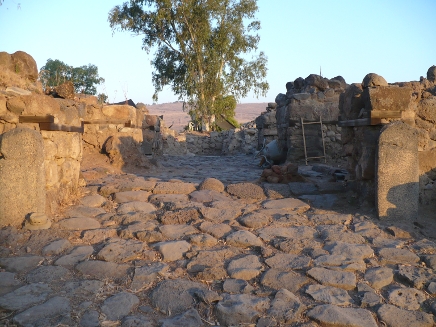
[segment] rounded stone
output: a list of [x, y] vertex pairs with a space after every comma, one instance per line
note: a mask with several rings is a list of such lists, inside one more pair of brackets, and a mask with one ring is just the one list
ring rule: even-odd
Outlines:
[[436, 66], [434, 65], [430, 67], [427, 72], [427, 79], [430, 81], [435, 82], [436, 80]]
[[24, 224], [24, 228], [30, 230], [41, 230], [48, 229], [51, 227], [52, 223], [50, 219], [45, 214], [41, 213], [33, 213], [29, 216], [28, 220], [26, 220]]
[[223, 192], [225, 187], [223, 183], [217, 179], [213, 178], [207, 178], [199, 185], [198, 190], [211, 190], [219, 192]]
[[381, 86], [388, 86], [388, 84], [386, 80], [381, 76], [377, 74], [373, 73], [368, 73], [364, 78], [362, 82], [362, 86], [363, 88]]

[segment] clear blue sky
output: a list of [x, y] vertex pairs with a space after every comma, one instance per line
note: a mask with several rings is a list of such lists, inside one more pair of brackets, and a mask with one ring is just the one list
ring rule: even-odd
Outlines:
[[[266, 98], [247, 97], [239, 102], [273, 102], [277, 94], [286, 92], [286, 82], [318, 72], [322, 66], [322, 76], [331, 78], [341, 74], [348, 83], [361, 82], [365, 75], [372, 72], [381, 75], [389, 82], [419, 80], [420, 76], [425, 76], [428, 68], [436, 63], [436, 0], [368, 0], [364, 1], [344, 0], [259, 0], [258, 18], [261, 22], [259, 49], [268, 55], [268, 81], [271, 87]], [[113, 35], [107, 20], [109, 11], [116, 5], [122, 4], [123, 0], [5, 0], [0, 9], [0, 51], [13, 52], [21, 50], [33, 56], [40, 69], [48, 59], [57, 59], [76, 67], [91, 63], [98, 66], [100, 76], [105, 78], [105, 84], [99, 87], [99, 91], [109, 95], [109, 101], [122, 101], [126, 97], [138, 102], [151, 103], [153, 91], [150, 62], [151, 56], [141, 49], [141, 37], [133, 36], [128, 32], [118, 32]], [[168, 89], [159, 95], [159, 103], [176, 101], [177, 97]]]

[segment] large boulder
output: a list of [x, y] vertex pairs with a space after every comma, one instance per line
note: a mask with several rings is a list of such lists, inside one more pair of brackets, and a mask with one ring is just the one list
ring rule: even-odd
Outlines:
[[388, 84], [386, 80], [381, 76], [377, 74], [373, 73], [368, 73], [364, 78], [362, 82], [362, 87], [364, 88], [371, 87], [384, 86], [388, 86]]
[[328, 88], [329, 88], [328, 80], [325, 79], [321, 76], [315, 74], [311, 74], [307, 77], [306, 77], [305, 81], [307, 85], [310, 85], [315, 87], [322, 91], [323, 91]]
[[434, 65], [430, 67], [427, 72], [427, 79], [432, 82], [436, 82], [436, 66]]

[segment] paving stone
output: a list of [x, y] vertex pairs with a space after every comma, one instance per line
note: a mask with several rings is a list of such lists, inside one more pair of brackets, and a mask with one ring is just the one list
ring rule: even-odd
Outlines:
[[272, 245], [278, 249], [286, 253], [297, 254], [307, 253], [311, 252], [315, 248], [321, 248], [322, 244], [312, 238], [305, 237], [302, 234], [301, 237], [288, 238], [283, 240], [279, 238], [271, 240]]
[[253, 212], [239, 218], [238, 221], [244, 226], [255, 229], [263, 227], [267, 225], [271, 222], [271, 218], [267, 215], [266, 215], [261, 212]]
[[193, 245], [199, 246], [202, 247], [211, 247], [215, 246], [218, 242], [218, 240], [212, 236], [208, 234], [195, 234], [189, 236], [189, 242]]
[[151, 255], [154, 260], [154, 255], [146, 252], [147, 247], [145, 243], [140, 241], [119, 239], [114, 238], [109, 240], [99, 252], [97, 253], [96, 258], [100, 260], [121, 263], [127, 262], [136, 259], [147, 259]]
[[265, 260], [265, 262], [270, 268], [287, 269], [304, 269], [310, 266], [312, 259], [306, 256], [302, 256], [293, 254], [278, 253], [271, 257]]
[[371, 313], [371, 312], [365, 309], [355, 308], [343, 308], [333, 305], [328, 304], [324, 305], [317, 306], [306, 313], [307, 316], [312, 319], [324, 326], [351, 327], [376, 327], [378, 326]]
[[389, 302], [401, 308], [408, 310], [419, 310], [420, 306], [426, 299], [425, 293], [416, 289], [410, 288], [398, 288], [389, 291], [388, 298]]
[[204, 219], [217, 223], [228, 222], [234, 220], [242, 214], [242, 209], [245, 207], [239, 204], [234, 201], [216, 201], [211, 204], [214, 207], [204, 207], [200, 209], [201, 214], [203, 215]]
[[341, 193], [345, 192], [345, 187], [343, 183], [341, 182], [317, 182], [316, 185], [320, 194], [326, 194]]
[[219, 180], [215, 178], [207, 177], [209, 178], [205, 178], [200, 184], [199, 183], [198, 190], [213, 190], [219, 192], [224, 192], [225, 188], [224, 184]]
[[106, 211], [102, 208], [95, 208], [87, 206], [80, 205], [70, 208], [67, 212], [68, 217], [72, 218], [77, 217], [85, 217], [92, 218], [98, 216], [98, 215], [106, 213]]
[[435, 254], [436, 252], [436, 243], [432, 241], [425, 239], [423, 239], [416, 242], [412, 245], [412, 248], [417, 251], [420, 255], [427, 254]]
[[317, 225], [321, 224], [324, 225], [330, 225], [341, 224], [346, 225], [350, 224], [353, 215], [349, 214], [327, 213], [329, 214], [316, 214], [309, 216], [309, 220], [313, 223]]
[[107, 316], [107, 320], [114, 321], [119, 320], [130, 313], [134, 307], [138, 305], [139, 301], [138, 297], [133, 294], [125, 292], [120, 292], [106, 299], [103, 303], [101, 307], [101, 311]]
[[423, 254], [422, 259], [428, 267], [434, 270], [436, 270], [436, 255], [424, 255]]
[[178, 314], [185, 312], [193, 307], [194, 305], [197, 293], [207, 291], [207, 287], [200, 283], [182, 279], [177, 279], [173, 280], [165, 280], [161, 282], [155, 287], [151, 293], [150, 298], [152, 304], [155, 309], [167, 315]]
[[388, 327], [429, 327], [434, 326], [434, 321], [432, 315], [424, 312], [418, 311], [411, 311], [399, 308], [393, 305], [387, 304], [382, 304], [377, 310], [377, 314], [380, 320]]
[[259, 275], [263, 267], [259, 260], [257, 256], [253, 255], [248, 255], [238, 259], [231, 260], [227, 267], [227, 271], [230, 277], [237, 279], [249, 280]]
[[319, 285], [309, 285], [305, 292], [311, 296], [314, 300], [319, 301], [330, 304], [339, 305], [352, 305], [354, 302], [347, 292], [347, 291], [335, 287]]
[[186, 194], [154, 194], [149, 197], [149, 202], [153, 204], [157, 207], [161, 207], [165, 204], [189, 203], [189, 196]]
[[13, 291], [21, 286], [22, 286], [22, 284], [19, 280], [15, 279], [16, 274], [15, 273], [7, 272], [0, 272], [0, 296], [1, 296], [8, 293]]
[[71, 267], [82, 261], [86, 260], [88, 258], [93, 254], [94, 250], [93, 246], [87, 245], [89, 246], [78, 246], [73, 249], [70, 253], [61, 257], [54, 262], [55, 265], [66, 267]]
[[167, 225], [174, 224], [172, 225], [179, 224], [183, 224], [201, 219], [198, 210], [194, 208], [188, 208], [186, 209], [185, 209], [173, 212], [174, 211], [166, 211], [160, 218], [160, 222], [163, 224]]
[[366, 241], [361, 235], [348, 231], [344, 226], [340, 225], [339, 226], [335, 225], [320, 225], [316, 227], [319, 232], [321, 240], [322, 238], [326, 242], [331, 242], [340, 241], [345, 243], [360, 244], [364, 244]]
[[374, 255], [373, 250], [368, 245], [364, 244], [354, 244], [346, 243], [339, 241], [329, 243], [323, 248], [328, 251], [333, 255], [342, 255], [347, 257], [356, 258], [368, 258]]
[[88, 217], [77, 217], [73, 218], [68, 218], [61, 220], [57, 223], [58, 228], [66, 230], [84, 230], [97, 229], [101, 227], [100, 223], [98, 220]]
[[35, 306], [20, 313], [13, 318], [13, 321], [19, 325], [24, 327], [45, 326], [58, 326], [62, 325], [66, 326], [70, 325], [71, 326], [73, 322], [70, 316], [71, 308], [69, 299], [63, 297], [57, 296], [50, 299], [46, 302], [42, 304]]
[[289, 212], [292, 212], [303, 213], [310, 209], [310, 205], [300, 200], [293, 198], [284, 198], [286, 199], [269, 200], [265, 201], [261, 206], [265, 209], [276, 209], [285, 210]]
[[156, 324], [152, 318], [146, 316], [140, 315], [135, 315], [131, 316], [127, 316], [122, 319], [121, 323], [121, 327], [156, 327]]
[[364, 277], [364, 279], [368, 282], [370, 286], [376, 289], [379, 289], [388, 285], [392, 283], [393, 281], [393, 272], [391, 268], [385, 267], [374, 267], [376, 268], [371, 268], [366, 271]]
[[380, 260], [382, 264], [414, 264], [419, 263], [420, 259], [417, 255], [410, 251], [406, 249], [388, 248], [384, 248], [379, 251]]
[[407, 239], [413, 238], [412, 237], [409, 232], [405, 231], [402, 229], [398, 227], [394, 226], [391, 226], [386, 228], [386, 230], [392, 235], [398, 238]]
[[87, 279], [88, 280], [83, 280], [67, 282], [63, 288], [68, 296], [72, 296], [84, 298], [89, 300], [97, 296], [105, 285], [105, 283], [101, 281], [97, 280]]
[[138, 221], [130, 224], [126, 227], [120, 230], [119, 229], [118, 235], [120, 238], [129, 239], [138, 238], [139, 240], [139, 233], [147, 231], [154, 231], [158, 225], [156, 221], [152, 220], [148, 220], [150, 221]]
[[179, 239], [189, 235], [200, 233], [199, 232], [196, 228], [191, 225], [180, 224], [178, 225], [164, 225], [159, 227], [159, 230], [166, 239], [171, 240]]
[[216, 224], [207, 221], [202, 223], [199, 227], [200, 230], [213, 236], [218, 239], [220, 239], [224, 237], [229, 234], [232, 230], [232, 228], [227, 224]]
[[223, 287], [223, 292], [233, 294], [250, 294], [254, 289], [254, 287], [250, 285], [247, 281], [240, 279], [239, 279], [228, 278], [224, 280]]
[[192, 308], [184, 313], [176, 316], [172, 318], [164, 319], [162, 323], [161, 327], [176, 327], [181, 326], [200, 327], [204, 326], [198, 311]]
[[421, 289], [431, 280], [436, 280], [436, 274], [434, 274], [433, 270], [427, 268], [421, 267], [416, 267], [405, 265], [399, 265], [396, 274], [399, 280], [405, 282], [410, 285], [416, 288]]
[[72, 278], [71, 272], [67, 269], [63, 267], [59, 266], [39, 266], [27, 274], [26, 279], [28, 283], [44, 283], [52, 285], [57, 283], [61, 283]]
[[117, 209], [117, 213], [120, 214], [125, 214], [139, 212], [148, 213], [152, 213], [156, 211], [157, 209], [153, 204], [146, 202], [137, 201], [134, 201], [130, 202], [122, 203]]
[[381, 237], [377, 237], [373, 239], [372, 240], [372, 244], [377, 248], [399, 248], [403, 247], [404, 243], [404, 241], [396, 239], [392, 239]]
[[241, 247], [244, 248], [254, 246], [262, 246], [264, 245], [262, 241], [262, 240], [252, 233], [248, 231], [242, 230], [238, 231], [236, 231], [229, 234], [226, 238], [226, 243], [231, 246]]
[[82, 233], [82, 240], [87, 243], [94, 244], [99, 243], [105, 241], [110, 238], [116, 237], [117, 235], [117, 230], [113, 228], [98, 228], [100, 229], [87, 230]]
[[302, 312], [306, 309], [305, 305], [301, 301], [296, 295], [289, 291], [285, 289], [280, 289], [275, 295], [274, 300], [271, 301], [271, 305], [267, 312], [269, 316], [271, 316], [277, 321], [283, 323], [289, 324], [300, 320]]
[[102, 279], [107, 278], [122, 278], [127, 276], [127, 272], [129, 268], [129, 265], [123, 264], [118, 264], [111, 262], [100, 261], [96, 260], [86, 261], [80, 263], [75, 266], [75, 269], [84, 275]]
[[258, 185], [251, 183], [238, 183], [234, 184], [229, 184], [226, 188], [227, 193], [242, 199], [251, 199], [262, 200], [266, 198], [266, 197], [262, 188]]
[[302, 195], [297, 198], [308, 203], [313, 207], [323, 209], [329, 209], [333, 208], [338, 200], [338, 196], [335, 194], [322, 194], [318, 195]]
[[134, 276], [131, 284], [129, 288], [135, 292], [138, 291], [144, 287], [155, 281], [158, 277], [163, 275], [168, 272], [169, 268], [167, 264], [159, 262], [154, 263], [149, 264], [151, 265], [135, 268]]
[[289, 188], [291, 193], [296, 196], [305, 195], [307, 195], [320, 194], [316, 185], [312, 183], [302, 182], [290, 182], [292, 183], [288, 183]]
[[21, 311], [31, 306], [44, 301], [52, 292], [51, 288], [46, 284], [38, 283], [31, 284], [25, 285], [15, 290], [0, 297], [0, 308], [7, 310], [14, 311]]
[[316, 234], [317, 234], [315, 229], [311, 227], [305, 226], [299, 226], [295, 227], [294, 226], [290, 227], [268, 227], [262, 228], [257, 231], [260, 238], [262, 238], [266, 243], [274, 239], [279, 237], [283, 238], [296, 239], [301, 239], [305, 238], [309, 239], [313, 239]]
[[68, 240], [64, 239], [60, 239], [55, 241], [54, 241], [47, 245], [42, 249], [42, 255], [47, 256], [58, 255], [72, 246], [70, 242]]
[[179, 260], [183, 258], [183, 255], [191, 249], [191, 245], [188, 242], [184, 241], [166, 241], [164, 242], [160, 242], [153, 245], [153, 248], [160, 252], [163, 258], [163, 261], [167, 262]]
[[434, 295], [435, 293], [436, 295], [436, 282], [430, 282], [428, 286], [427, 285], [427, 290], [429, 293]]
[[331, 286], [341, 288], [347, 290], [352, 290], [356, 288], [356, 275], [351, 272], [335, 271], [323, 268], [316, 267], [311, 269], [307, 273], [308, 275], [316, 280], [322, 284], [327, 286]]
[[[190, 261], [187, 265], [188, 272], [195, 274], [203, 272], [208, 269], [216, 267], [224, 267], [225, 262], [236, 256], [240, 252], [236, 252], [232, 249], [223, 248], [225, 249], [213, 250], [214, 249], [208, 250], [199, 251], [197, 255], [193, 258]], [[225, 269], [223, 274], [226, 275]]]
[[112, 194], [117, 192], [132, 191], [142, 190], [147, 191], [152, 191], [156, 184], [156, 181], [145, 180], [142, 178], [135, 178], [131, 180], [124, 180], [120, 183], [112, 183], [103, 186], [99, 189], [99, 193], [104, 196], [108, 196]]
[[157, 183], [153, 190], [154, 195], [155, 194], [189, 194], [195, 191], [196, 189], [195, 185], [191, 183], [186, 183], [182, 182], [178, 183], [166, 182], [160, 182], [158, 183]]
[[292, 196], [291, 191], [289, 185], [285, 184], [279, 184], [263, 183], [262, 185], [265, 193], [268, 198], [270, 199], [274, 199], [287, 198]]
[[86, 196], [81, 199], [80, 198], [80, 203], [84, 206], [93, 207], [97, 208], [102, 206], [107, 200], [106, 198], [100, 195], [96, 194], [94, 195], [92, 195]]
[[80, 320], [80, 326], [83, 327], [98, 327], [100, 326], [99, 317], [99, 312], [94, 310], [89, 310], [85, 311]]
[[361, 307], [365, 308], [368, 307], [373, 307], [377, 306], [385, 300], [378, 294], [368, 285], [364, 283], [361, 282], [357, 284], [358, 292], [358, 296], [360, 297], [361, 301]]
[[140, 190], [136, 191], [127, 191], [114, 193], [114, 197], [113, 198], [114, 202], [119, 203], [136, 202], [138, 201], [143, 202], [147, 202], [149, 197], [149, 196], [153, 193], [145, 191]]
[[365, 231], [369, 229], [376, 229], [377, 227], [373, 222], [369, 221], [358, 221], [353, 224], [353, 231], [357, 233]]
[[361, 257], [349, 257], [342, 255], [319, 255], [313, 262], [314, 266], [328, 268], [332, 270], [339, 270], [352, 272], [357, 271], [362, 271], [366, 269], [366, 265]]
[[217, 201], [228, 201], [232, 199], [228, 197], [228, 196], [222, 193], [218, 192], [214, 190], [198, 190], [200, 191], [195, 191], [189, 194], [190, 200], [190, 201], [195, 202], [201, 203]]
[[33, 269], [43, 262], [44, 258], [40, 256], [24, 256], [22, 257], [16, 257], [0, 258], [0, 267], [5, 269], [6, 271], [10, 272], [23, 273], [29, 271]]
[[296, 272], [287, 270], [285, 269], [281, 269], [271, 268], [264, 273], [261, 278], [261, 284], [277, 290], [284, 288], [294, 293], [298, 291], [303, 285], [308, 283], [310, 280], [306, 277]]
[[216, 306], [216, 316], [220, 325], [229, 326], [236, 326], [240, 324], [253, 324], [269, 307], [270, 302], [268, 298], [258, 297], [246, 294], [238, 294], [234, 295], [226, 295], [223, 300], [218, 302]]

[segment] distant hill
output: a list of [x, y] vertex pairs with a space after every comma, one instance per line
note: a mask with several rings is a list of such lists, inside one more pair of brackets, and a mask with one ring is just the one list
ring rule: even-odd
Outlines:
[[[157, 104], [151, 105], [147, 105], [147, 109], [149, 110], [150, 114], [157, 115], [163, 115], [165, 124], [168, 127], [174, 125], [170, 128], [179, 132], [183, 130], [188, 123], [190, 119], [189, 115], [185, 112], [183, 112], [183, 102], [174, 102], [172, 103]], [[267, 103], [245, 103], [241, 104], [237, 104], [236, 111], [236, 119], [240, 124], [252, 121], [264, 111], [266, 111]]]

